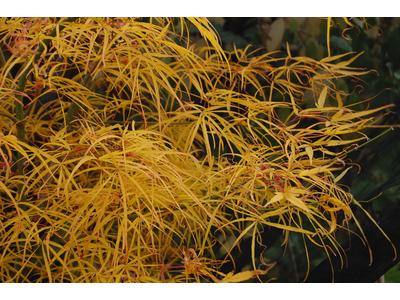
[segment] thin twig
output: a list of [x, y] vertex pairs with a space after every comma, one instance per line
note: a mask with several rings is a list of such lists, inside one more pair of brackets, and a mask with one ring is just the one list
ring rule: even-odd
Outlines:
[[11, 120], [15, 123], [19, 122], [18, 121], [17, 119], [10, 115], [6, 113], [2, 112], [0, 112], [0, 115], [6, 117]]
[[288, 252], [291, 265], [292, 271], [295, 277], [295, 282], [298, 282], [299, 280], [298, 272], [296, 262], [294, 253], [292, 244], [289, 236], [288, 238]]

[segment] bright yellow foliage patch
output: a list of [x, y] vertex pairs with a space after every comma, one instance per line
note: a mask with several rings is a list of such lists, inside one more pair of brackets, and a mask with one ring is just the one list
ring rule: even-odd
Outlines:
[[[334, 83], [337, 78], [358, 77], [369, 72], [348, 67], [355, 57], [344, 60], [349, 53], [316, 61], [310, 58], [290, 56], [277, 58], [276, 53], [257, 54], [249, 52], [249, 47], [228, 52], [222, 50], [216, 33], [206, 18], [152, 19], [146, 21], [136, 18], [0, 18], [1, 43], [11, 51], [6, 55], [0, 51], [0, 253], [0, 282], [242, 282], [255, 277], [264, 281], [268, 270], [262, 271], [256, 263], [255, 250], [261, 226], [271, 226], [312, 239], [317, 235], [339, 255], [344, 254], [335, 243], [338, 216], [342, 213], [348, 221], [353, 217], [349, 205], [352, 201], [351, 194], [336, 184], [334, 171], [344, 170], [346, 148], [366, 139], [361, 130], [375, 126], [389, 106], [358, 112], [346, 105], [346, 99]], [[252, 238], [253, 270], [225, 274], [219, 271], [221, 265], [231, 258], [229, 252], [245, 238]], [[189, 41], [188, 31], [196, 27], [208, 46], [198, 49]], [[308, 93], [317, 99], [315, 107], [305, 107]], [[51, 101], [44, 104], [37, 103], [46, 95], [56, 95]], [[218, 255], [223, 250], [229, 253], [222, 260]], [[224, 250], [230, 237], [234, 245]], [[10, 70], [20, 70], [14, 79]], [[313, 228], [302, 228], [307, 221]]]

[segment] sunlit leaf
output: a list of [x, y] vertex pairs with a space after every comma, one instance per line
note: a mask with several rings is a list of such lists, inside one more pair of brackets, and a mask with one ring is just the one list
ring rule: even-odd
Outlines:
[[[0, 242], [0, 282], [240, 282], [255, 278], [261, 281], [268, 270], [261, 271], [265, 257], [256, 255], [262, 245], [260, 234], [269, 227], [282, 230], [285, 238], [282, 243], [287, 247], [289, 233], [300, 235], [328, 251], [341, 252], [334, 233], [354, 221], [359, 226], [351, 209], [351, 193], [337, 183], [348, 173], [346, 154], [359, 146], [355, 143], [366, 138], [366, 129], [384, 125], [382, 118], [392, 109], [391, 105], [369, 108], [369, 98], [356, 103], [348, 99], [350, 92], [340, 90], [336, 80], [361, 79], [371, 70], [349, 67], [361, 54], [346, 53], [330, 56], [320, 61], [298, 55], [288, 40], [284, 52], [253, 51], [250, 44], [242, 50], [234, 44], [230, 52], [222, 48], [218, 34], [207, 18], [17, 18], [0, 18], [2, 37], [0, 56], [0, 194], [2, 231]], [[236, 274], [231, 270], [221, 272], [220, 265], [236, 259], [234, 252], [250, 239], [251, 269]], [[272, 23], [280, 30], [269, 33], [268, 47], [279, 48], [283, 36], [284, 18], [279, 18]], [[328, 18], [328, 42], [333, 18]], [[308, 99], [317, 99], [315, 105], [309, 105]], [[342, 225], [338, 221], [342, 214], [346, 219]]]
[[341, 173], [341, 174], [336, 177], [335, 177], [334, 181], [335, 183], [341, 180], [347, 172], [349, 170], [353, 167], [352, 166], [347, 168]]
[[236, 283], [245, 281], [255, 277], [259, 275], [264, 275], [268, 273], [269, 269], [265, 270], [262, 270], [246, 271], [238, 273], [233, 275], [233, 272], [228, 273], [225, 278], [222, 279], [222, 283]]
[[312, 166], [313, 152], [313, 150], [311, 146], [307, 146], [305, 149], [307, 153], [308, 157], [309, 155], [310, 162], [310, 166]]
[[318, 99], [316, 107], [320, 108], [324, 107], [325, 102], [327, 93], [327, 86], [325, 86], [322, 91]]

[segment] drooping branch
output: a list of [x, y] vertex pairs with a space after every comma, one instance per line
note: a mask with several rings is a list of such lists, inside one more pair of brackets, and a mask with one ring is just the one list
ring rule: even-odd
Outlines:
[[[342, 249], [349, 249], [346, 253], [348, 264], [342, 270], [340, 257], [331, 255], [330, 260], [327, 258], [311, 271], [305, 282], [314, 283], [332, 282], [341, 283], [372, 283], [378, 280], [379, 278], [400, 261], [400, 256], [394, 259], [395, 255], [392, 247], [390, 243], [378, 228], [373, 223], [363, 231], [364, 232], [373, 253], [373, 261], [370, 265], [370, 257], [368, 247], [358, 238], [352, 235], [351, 243], [347, 242]], [[384, 231], [393, 243], [396, 249], [400, 249], [400, 203], [387, 213], [381, 216], [377, 221], [382, 230]], [[334, 271], [334, 278], [332, 278], [331, 263]]]

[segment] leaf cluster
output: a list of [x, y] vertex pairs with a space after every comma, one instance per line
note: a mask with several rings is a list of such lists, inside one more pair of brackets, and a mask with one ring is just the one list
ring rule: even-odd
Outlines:
[[[318, 60], [292, 56], [289, 49], [282, 59], [274, 52], [260, 55], [245, 48], [228, 52], [221, 49], [216, 32], [206, 18], [168, 19], [106, 18], [1, 18], [0, 117], [0, 214], [0, 275], [3, 282], [236, 282], [265, 275], [271, 266], [255, 255], [255, 247], [262, 247], [261, 232], [269, 226], [285, 230], [285, 244], [291, 231], [301, 234], [305, 243], [311, 242], [344, 259], [344, 252], [335, 238], [335, 232], [354, 219], [350, 204], [356, 200], [338, 182], [346, 172], [344, 158], [351, 149], [358, 149], [367, 138], [361, 130], [373, 127], [390, 110], [390, 105], [358, 112], [346, 103], [347, 94], [334, 84], [338, 79], [350, 77], [356, 80], [367, 71], [349, 66], [360, 54], [347, 53]], [[227, 260], [231, 260], [230, 251], [245, 238], [252, 238], [252, 271], [224, 274], [218, 270]], [[198, 30], [207, 46], [198, 48], [189, 41], [192, 26]], [[311, 109], [304, 106], [311, 100], [314, 104]], [[226, 242], [230, 237], [235, 242], [228, 247]], [[335, 177], [334, 172], [345, 170]]]

